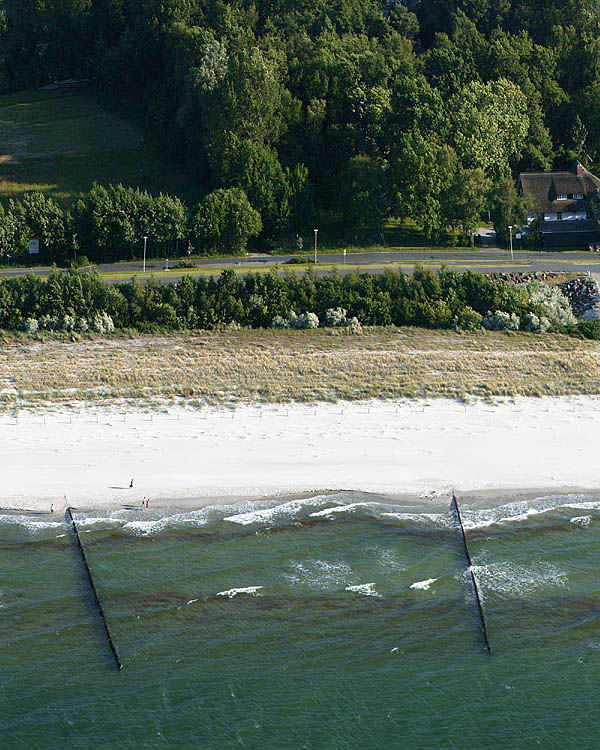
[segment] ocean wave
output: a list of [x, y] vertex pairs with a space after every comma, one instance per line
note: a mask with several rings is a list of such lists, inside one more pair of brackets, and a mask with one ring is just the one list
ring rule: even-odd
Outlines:
[[106, 528], [108, 526], [118, 527], [122, 525], [121, 519], [102, 516], [87, 516], [79, 514], [74, 514], [74, 519], [77, 526], [78, 530], [96, 530], [89, 527], [97, 527]]
[[397, 550], [377, 545], [370, 547], [362, 548], [361, 551], [365, 556], [376, 561], [377, 566], [383, 571], [387, 573], [404, 571], [407, 565], [406, 561]]
[[124, 532], [138, 536], [160, 533], [166, 531], [183, 527], [192, 528], [203, 526], [213, 520], [219, 520], [222, 516], [231, 506], [207, 506], [200, 509], [169, 514], [168, 512], [158, 510], [149, 512], [142, 509], [121, 509], [107, 512], [104, 516], [89, 516], [80, 513], [74, 516], [78, 528], [94, 531], [103, 529], [118, 528]]
[[[167, 532], [173, 529], [201, 527], [209, 523], [225, 521], [243, 526], [256, 525], [259, 529], [298, 523], [308, 518], [333, 520], [351, 518], [396, 523], [408, 528], [429, 528], [432, 532], [454, 528], [455, 518], [450, 509], [446, 513], [407, 512], [393, 502], [373, 501], [367, 493], [351, 491], [340, 492], [281, 502], [274, 499], [206, 506], [195, 510], [171, 512], [167, 509], [121, 508], [109, 511], [76, 512], [74, 517], [80, 531], [96, 531], [104, 529], [121, 529], [123, 533], [142, 536]], [[545, 496], [526, 501], [512, 502], [490, 508], [478, 509], [464, 505], [460, 508], [466, 531], [482, 530], [496, 525], [505, 526], [526, 524], [553, 513], [563, 522], [583, 523], [576, 519], [598, 517], [600, 509], [600, 498], [588, 495], [572, 493], [567, 495]], [[65, 527], [64, 522], [17, 513], [0, 515], [0, 524], [21, 526], [31, 535], [41, 535], [44, 531], [49, 537], [56, 536], [60, 529]]]
[[585, 516], [580, 516], [574, 517], [570, 519], [570, 523], [575, 524], [581, 526], [589, 526], [591, 522], [591, 516], [587, 515], [583, 515]]
[[333, 517], [334, 514], [347, 513], [351, 513], [359, 509], [372, 508], [377, 504], [371, 503], [360, 502], [358, 503], [353, 503], [345, 505], [340, 505], [327, 508], [311, 513], [310, 516], [314, 518], [319, 517]]
[[415, 582], [410, 585], [409, 588], [415, 590], [428, 590], [432, 584], [440, 579], [435, 578], [426, 579], [421, 581]]
[[16, 514], [2, 514], [0, 517], [0, 524], [19, 526], [26, 530], [31, 534], [38, 534], [45, 531], [52, 530], [64, 530], [65, 526], [64, 522], [59, 522], [37, 519], [28, 516]]
[[461, 507], [461, 513], [463, 520], [463, 524], [466, 530], [475, 530], [482, 529], [496, 525], [521, 524], [528, 521], [533, 517], [551, 513], [563, 513], [570, 510], [600, 510], [600, 501], [586, 499], [587, 496], [578, 494], [568, 495], [544, 496], [530, 500], [513, 502], [487, 509], [474, 509]]
[[234, 588], [225, 591], [217, 592], [216, 596], [227, 596], [228, 598], [232, 598], [239, 594], [250, 594], [256, 596], [261, 596], [256, 592], [265, 587], [258, 585], [260, 586], [254, 586]]
[[122, 525], [122, 530], [140, 536], [159, 533], [165, 530], [171, 523], [171, 519], [168, 517], [152, 520], [138, 520], [129, 522]]
[[565, 504], [564, 507], [569, 508], [585, 510], [600, 510], [600, 501], [586, 501], [582, 502], [570, 502]]
[[[539, 561], [523, 565], [505, 561], [486, 565], [474, 565], [473, 570], [484, 593], [491, 592], [502, 595], [516, 595], [528, 597], [541, 589], [547, 588], [566, 587], [568, 578], [566, 571], [561, 571], [555, 564]], [[463, 572], [463, 581], [470, 581], [470, 570]]]
[[316, 559], [309, 559], [302, 561], [290, 561], [291, 572], [283, 575], [283, 578], [294, 585], [307, 586], [311, 588], [330, 590], [341, 586], [349, 585], [353, 574], [352, 568], [344, 561]]
[[289, 522], [307, 517], [312, 507], [317, 508], [332, 502], [341, 495], [318, 495], [307, 499], [293, 500], [264, 508], [253, 509], [248, 512], [240, 513], [224, 517], [224, 521], [243, 525], [256, 524], [267, 524], [281, 522]]
[[387, 511], [380, 514], [384, 517], [391, 518], [405, 522], [413, 522], [419, 524], [430, 524], [442, 528], [448, 528], [453, 526], [449, 513], [445, 514], [418, 513], [407, 513]]
[[382, 595], [375, 590], [375, 582], [360, 584], [356, 585], [352, 585], [345, 587], [345, 590], [357, 593], [366, 596], [374, 597], [378, 598], [382, 598]]

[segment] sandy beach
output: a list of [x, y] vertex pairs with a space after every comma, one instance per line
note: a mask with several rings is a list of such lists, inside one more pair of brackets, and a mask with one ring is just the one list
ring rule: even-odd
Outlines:
[[584, 396], [553, 398], [520, 398], [491, 403], [479, 401], [468, 404], [449, 400], [352, 402], [211, 408], [203, 411], [179, 408], [150, 412], [115, 405], [108, 407], [93, 406], [77, 411], [47, 411], [0, 417], [0, 454], [3, 458], [0, 507], [46, 511], [53, 502], [56, 511], [70, 505], [80, 508], [115, 508], [139, 504], [147, 496], [152, 506], [198, 507], [210, 503], [341, 489], [352, 489], [418, 499], [428, 502], [444, 501], [452, 491], [473, 497], [531, 491], [584, 491], [598, 487], [596, 448], [599, 435], [600, 398]]

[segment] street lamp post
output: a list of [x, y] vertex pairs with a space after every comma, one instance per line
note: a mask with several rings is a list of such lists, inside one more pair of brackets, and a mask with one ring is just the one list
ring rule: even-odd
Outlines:
[[317, 261], [317, 241], [318, 229], [314, 229], [314, 262], [316, 265]]
[[515, 260], [514, 259], [513, 252], [513, 245], [512, 232], [513, 226], [509, 225], [508, 229], [509, 227], [510, 247], [510, 251], [511, 261]]
[[143, 272], [145, 272], [146, 268], [146, 249], [148, 236], [144, 236], [143, 238], [144, 242], [143, 257]]

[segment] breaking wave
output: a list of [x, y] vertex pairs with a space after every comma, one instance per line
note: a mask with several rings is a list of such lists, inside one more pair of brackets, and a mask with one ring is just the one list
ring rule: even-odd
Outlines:
[[[422, 502], [415, 498], [415, 506], [401, 505], [384, 497], [360, 492], [344, 491], [282, 502], [276, 499], [207, 506], [194, 510], [173, 512], [166, 509], [120, 509], [112, 511], [73, 512], [76, 523], [82, 532], [113, 530], [136, 536], [156, 535], [175, 530], [200, 528], [212, 524], [225, 524], [232, 527], [247, 527], [251, 530], [281, 528], [301, 523], [338, 522], [365, 520], [396, 525], [409, 532], [413, 528], [432, 533], [452, 529], [455, 525], [455, 518], [449, 507], [446, 512], [421, 512]], [[512, 502], [488, 508], [474, 508], [466, 502], [461, 503], [461, 513], [466, 532], [496, 527], [507, 527], [543, 523], [561, 523], [586, 526], [600, 516], [600, 497], [582, 494], [569, 494], [541, 497], [525, 501]], [[62, 536], [67, 532], [66, 520], [62, 514], [46, 515], [14, 512], [0, 515], [0, 532], [18, 528], [28, 537], [47, 538]]]

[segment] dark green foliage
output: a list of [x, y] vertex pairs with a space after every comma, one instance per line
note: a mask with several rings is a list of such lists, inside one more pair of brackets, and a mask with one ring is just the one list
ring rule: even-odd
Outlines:
[[560, 331], [576, 338], [583, 338], [587, 339], [600, 340], [600, 320], [592, 320], [588, 321], [584, 321], [580, 322], [576, 325], [563, 327]]
[[509, 240], [509, 226], [517, 227], [522, 225], [527, 217], [527, 209], [524, 200], [518, 196], [517, 190], [514, 181], [510, 178], [506, 177], [500, 179], [496, 184], [490, 195], [490, 213], [498, 242], [506, 244]]
[[[500, 238], [508, 221], [517, 221], [521, 209], [507, 187], [520, 171], [562, 168], [575, 157], [593, 171], [600, 169], [600, 14], [597, 0], [427, 0], [396, 3], [386, 14], [376, 0], [323, 0], [317, 3], [216, 0], [172, 0], [137, 3], [120, 0], [11, 0], [0, 18], [0, 89], [5, 91], [67, 77], [94, 77], [99, 88], [125, 106], [131, 101], [166, 152], [192, 174], [206, 194], [229, 188], [244, 190], [252, 209], [260, 214], [262, 239], [309, 236], [313, 228], [370, 242], [379, 235], [382, 220], [389, 214], [412, 218], [433, 240], [465, 243], [487, 207], [492, 208]], [[0, 252], [20, 253], [28, 233], [46, 234], [45, 251], [48, 259], [72, 258], [89, 235], [107, 258], [138, 253], [141, 235], [152, 235], [153, 249], [165, 252], [182, 237], [182, 208], [166, 196], [156, 199], [150, 212], [147, 196], [115, 188], [111, 195], [97, 194], [72, 209], [73, 220], [87, 222], [89, 233], [73, 228], [50, 203], [42, 207], [49, 221], [25, 226], [18, 206], [0, 225]], [[210, 250], [219, 243], [204, 239]]]
[[[230, 269], [224, 270], [218, 278], [186, 277], [176, 284], [158, 284], [153, 281], [141, 286], [137, 280], [112, 286], [106, 283], [97, 272], [70, 271], [62, 273], [54, 270], [46, 282], [33, 275], [0, 281], [0, 328], [12, 330], [26, 327], [26, 321], [52, 319], [58, 329], [65, 315], [70, 317], [75, 330], [86, 330], [81, 321], [91, 324], [97, 314], [107, 314], [117, 328], [133, 327], [146, 332], [186, 329], [208, 329], [231, 324], [254, 327], [269, 327], [276, 316], [287, 318], [292, 314], [315, 313], [323, 326], [328, 309], [344, 308], [348, 319], [356, 317], [362, 325], [414, 325], [432, 328], [460, 328], [464, 330], [478, 330], [482, 316], [488, 309], [519, 315], [539, 311], [523, 288], [501, 282], [495, 282], [473, 273], [460, 274], [444, 269], [437, 274], [426, 268], [417, 268], [411, 278], [398, 271], [388, 271], [383, 275], [351, 274], [344, 276], [334, 273], [318, 278], [312, 270], [301, 277], [292, 272], [281, 278], [274, 269], [266, 274], [237, 275]], [[592, 325], [583, 324], [578, 335], [591, 336]]]
[[262, 227], [260, 215], [250, 204], [246, 194], [241, 188], [217, 189], [205, 197], [199, 206], [192, 223], [192, 239], [198, 249], [208, 254], [226, 254], [239, 255], [244, 251], [249, 238], [258, 235]]
[[80, 252], [85, 252], [85, 262], [116, 260], [135, 257], [141, 254], [144, 236], [148, 236], [148, 251], [167, 255], [179, 240], [187, 236], [186, 208], [180, 199], [162, 194], [154, 198], [148, 192], [119, 185], [106, 187], [95, 184], [91, 191], [77, 201], [71, 212], [66, 212], [54, 201], [40, 192], [26, 193], [22, 201], [11, 200], [6, 211], [0, 206], [0, 258], [7, 262], [9, 254], [13, 262], [22, 262], [27, 258], [28, 240], [36, 238], [40, 241], [39, 261], [49, 263], [57, 262], [74, 266], [82, 265]]

